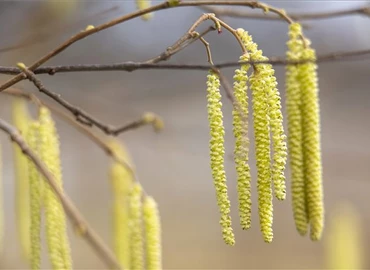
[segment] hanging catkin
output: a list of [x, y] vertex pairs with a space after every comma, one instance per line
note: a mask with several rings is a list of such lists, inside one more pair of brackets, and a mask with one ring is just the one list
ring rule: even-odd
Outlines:
[[[49, 184], [47, 184], [46, 187], [44, 200], [45, 204], [46, 230], [48, 247], [50, 259], [53, 269], [72, 269], [72, 262], [66, 226], [66, 219], [64, 211], [60, 201], [56, 196]], [[54, 177], [60, 189], [63, 189], [60, 159], [59, 139], [54, 122], [48, 109], [44, 107], [41, 107], [39, 112], [40, 132], [40, 156]]]
[[130, 222], [129, 226], [130, 226], [130, 269], [140, 270], [144, 268], [144, 249], [143, 226], [143, 222], [142, 203], [141, 199], [142, 195], [142, 188], [139, 184], [135, 184], [132, 189], [130, 193], [130, 197], [129, 201], [130, 207], [130, 216], [129, 218]]
[[[286, 65], [286, 100], [288, 135], [288, 142], [291, 177], [291, 190], [292, 196], [293, 214], [297, 230], [301, 235], [305, 235], [307, 233], [308, 223], [308, 217], [306, 197], [306, 188], [304, 176], [303, 146], [302, 129], [302, 114], [301, 110], [302, 104], [302, 96], [300, 84], [298, 80], [298, 76], [299, 70], [298, 65]], [[303, 43], [300, 37], [302, 33], [300, 24], [295, 23], [289, 25], [289, 40], [287, 44], [288, 48], [287, 55], [287, 60], [296, 61], [301, 58]]]
[[[37, 169], [31, 160], [28, 160], [28, 173], [29, 177], [30, 197], [30, 208], [31, 222], [30, 231], [31, 253], [30, 259], [31, 263], [31, 269], [40, 269], [41, 261], [41, 239], [40, 235], [41, 231], [41, 214], [42, 206], [43, 184], [41, 176]], [[27, 143], [34, 153], [38, 154], [39, 141], [40, 137], [39, 138], [40, 124], [37, 122], [31, 122], [28, 129], [27, 134]]]
[[[317, 69], [317, 64], [313, 62], [309, 62], [300, 65], [299, 70], [298, 79], [301, 86], [302, 96], [302, 120], [304, 169], [306, 188], [306, 193], [308, 209], [308, 214], [310, 225], [310, 238], [313, 240], [319, 240], [321, 237], [324, 225], [324, 214], [323, 201], [322, 178], [321, 152], [320, 133], [320, 121], [319, 108], [318, 85], [316, 69]], [[302, 60], [316, 60], [315, 52], [312, 48], [308, 47], [303, 49], [302, 54]]]
[[161, 239], [161, 227], [159, 214], [156, 202], [152, 197], [145, 197], [143, 205], [143, 214], [145, 226], [146, 258], [146, 269], [151, 270], [158, 270], [162, 269]]
[[[285, 199], [286, 188], [285, 187], [285, 178], [284, 173], [287, 153], [284, 130], [283, 129], [280, 96], [276, 87], [277, 83], [272, 66], [268, 64], [257, 64], [253, 66], [254, 70], [250, 78], [250, 85], [252, 94], [253, 118], [256, 147], [257, 177], [258, 200], [261, 231], [266, 242], [271, 242], [273, 237], [272, 227], [273, 219], [273, 213], [271, 180], [273, 180], [275, 193], [276, 197], [281, 200]], [[237, 33], [250, 55], [250, 59], [254, 61], [265, 61], [269, 59], [263, 56], [262, 51], [258, 49], [257, 44], [253, 42], [252, 38], [244, 29], [238, 28]], [[273, 163], [271, 167], [270, 138], [270, 130], [272, 134]]]
[[[132, 174], [125, 166], [116, 161], [111, 165], [109, 173], [111, 181], [113, 194], [113, 228], [114, 250], [118, 260], [123, 267], [129, 269], [131, 268], [130, 263], [130, 252], [129, 207], [129, 194], [134, 182]], [[132, 167], [131, 163], [132, 163], [127, 151], [124, 146], [124, 145], [115, 140], [109, 142], [110, 147], [117, 157], [128, 165]]]
[[[248, 97], [247, 93], [248, 87], [247, 83], [248, 81], [248, 77], [247, 73], [250, 67], [250, 64], [243, 64], [240, 68], [235, 71], [234, 80], [234, 95], [236, 103], [233, 108], [233, 131], [235, 139], [234, 159], [237, 172], [237, 186], [239, 205], [239, 209], [240, 223], [243, 230], [249, 229], [251, 226], [251, 179], [250, 168], [248, 162], [249, 156], [248, 121]], [[246, 61], [250, 60], [249, 55], [246, 54], [240, 57], [240, 61]]]
[[[14, 158], [14, 166], [16, 181], [16, 192], [15, 196], [16, 200], [16, 205], [17, 229], [21, 244], [23, 256], [28, 260], [30, 257], [30, 217], [29, 194], [29, 182], [27, 165], [28, 165], [27, 157], [23, 155], [21, 150], [17, 144], [13, 144]], [[29, 119], [30, 118], [27, 109], [27, 102], [23, 99], [17, 98], [13, 100], [12, 109], [12, 121], [22, 135], [25, 135], [27, 131]]]
[[221, 108], [222, 107], [220, 89], [220, 83], [218, 75], [214, 72], [210, 71], [207, 77], [207, 84], [208, 116], [210, 131], [210, 137], [211, 137], [209, 145], [210, 149], [211, 169], [215, 187], [217, 200], [221, 217], [220, 223], [222, 228], [222, 232], [223, 238], [226, 244], [231, 245], [235, 245], [235, 237], [231, 226], [230, 207], [230, 202], [228, 198], [225, 169], [224, 168], [224, 156], [225, 152], [224, 147], [224, 135], [225, 133], [223, 123], [223, 116]]

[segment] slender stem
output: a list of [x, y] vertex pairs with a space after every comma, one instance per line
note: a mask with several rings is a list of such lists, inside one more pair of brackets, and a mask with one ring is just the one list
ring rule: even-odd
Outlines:
[[10, 137], [21, 149], [26, 156], [31, 159], [39, 171], [45, 178], [52, 188], [56, 195], [60, 200], [67, 215], [75, 227], [79, 229], [83, 236], [89, 243], [95, 251], [99, 257], [103, 259], [110, 268], [118, 269], [122, 269], [119, 263], [116, 259], [112, 251], [105, 244], [100, 237], [91, 227], [75, 206], [69, 197], [58, 186], [54, 177], [50, 172], [44, 163], [28, 146], [23, 138], [19, 133], [16, 128], [12, 126], [4, 120], [0, 119], [0, 129], [7, 133]]

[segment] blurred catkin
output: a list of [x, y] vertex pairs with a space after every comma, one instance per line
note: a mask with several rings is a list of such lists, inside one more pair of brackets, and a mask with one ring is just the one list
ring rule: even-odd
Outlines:
[[207, 77], [207, 84], [208, 116], [210, 132], [210, 141], [209, 145], [210, 149], [211, 169], [215, 187], [218, 205], [221, 216], [220, 225], [221, 223], [223, 239], [227, 245], [235, 245], [235, 237], [231, 226], [230, 207], [230, 203], [227, 190], [226, 176], [224, 166], [224, 156], [225, 152], [224, 145], [224, 136], [225, 132], [223, 124], [223, 119], [220, 89], [220, 83], [218, 75], [214, 72], [210, 71]]
[[[111, 165], [109, 173], [111, 181], [113, 194], [113, 228], [114, 250], [118, 260], [123, 267], [130, 270], [130, 252], [129, 207], [129, 194], [134, 182], [134, 179], [131, 171], [121, 164], [116, 161]], [[109, 146], [118, 158], [123, 161], [132, 168], [132, 163], [129, 155], [124, 145], [115, 140], [110, 140]]]
[[326, 250], [326, 269], [365, 269], [365, 258], [363, 252], [364, 248], [362, 240], [364, 237], [361, 222], [361, 216], [351, 204], [347, 203], [341, 203], [336, 206], [335, 214], [331, 217], [328, 231], [327, 241], [325, 242]]
[[130, 197], [129, 201], [130, 207], [129, 219], [130, 233], [130, 244], [131, 248], [130, 257], [130, 269], [140, 270], [144, 268], [144, 248], [143, 225], [143, 220], [142, 203], [141, 199], [142, 195], [142, 188], [139, 184], [135, 184], [132, 189], [130, 193]]
[[[297, 65], [286, 65], [286, 104], [287, 114], [288, 140], [289, 156], [291, 172], [291, 187], [293, 212], [295, 223], [297, 230], [301, 235], [305, 235], [307, 233], [308, 225], [308, 215], [306, 203], [306, 189], [304, 175], [303, 145], [302, 128], [302, 111], [301, 113], [302, 96], [300, 84], [298, 80], [298, 75], [299, 71]], [[299, 23], [294, 23], [289, 25], [289, 40], [287, 43], [288, 48], [287, 55], [287, 59], [293, 61], [300, 60], [303, 47], [302, 41], [300, 37], [302, 30]]]
[[[53, 269], [72, 269], [72, 261], [67, 233], [65, 213], [61, 203], [48, 183], [45, 188], [45, 207], [46, 227], [47, 241], [50, 259]], [[59, 139], [54, 122], [48, 109], [42, 106], [39, 111], [40, 133], [40, 156], [54, 177], [59, 188], [63, 190], [62, 175], [60, 157], [60, 146]]]
[[[13, 144], [14, 158], [14, 166], [16, 182], [16, 192], [15, 196], [16, 200], [16, 206], [17, 228], [19, 237], [21, 244], [23, 257], [24, 256], [28, 261], [30, 257], [30, 222], [29, 187], [28, 168], [27, 170], [28, 163], [27, 158], [22, 152], [18, 145]], [[15, 126], [23, 136], [26, 134], [30, 117], [28, 113], [27, 104], [25, 100], [20, 98], [14, 98], [12, 105], [12, 120]]]
[[[40, 269], [41, 261], [41, 239], [40, 235], [41, 231], [41, 218], [42, 204], [43, 188], [43, 184], [41, 176], [36, 167], [31, 160], [28, 160], [28, 169], [30, 192], [30, 209], [31, 223], [30, 230], [31, 252], [31, 269]], [[40, 133], [39, 135], [40, 128], [40, 124], [37, 122], [31, 122], [28, 129], [26, 139], [27, 139], [27, 143], [34, 153], [39, 154], [39, 147]]]
[[[136, 2], [137, 8], [140, 10], [142, 10], [150, 7], [151, 5], [151, 0], [135, 0]], [[147, 20], [151, 19], [153, 17], [153, 13], [147, 13], [143, 15], [142, 14], [141, 18], [146, 21]]]
[[[323, 197], [322, 176], [321, 153], [320, 130], [319, 99], [318, 94], [318, 89], [317, 64], [313, 62], [310, 62], [299, 65], [298, 79], [301, 87], [302, 95], [302, 122], [304, 169], [306, 188], [306, 194], [308, 209], [308, 214], [310, 225], [310, 236], [312, 240], [319, 240], [321, 237], [324, 225], [324, 214]], [[316, 60], [315, 52], [312, 48], [308, 47], [303, 49], [301, 57], [306, 60]]]
[[[245, 230], [251, 228], [251, 179], [250, 168], [248, 163], [249, 157], [248, 119], [248, 97], [247, 93], [248, 87], [247, 83], [248, 81], [248, 77], [247, 73], [250, 67], [250, 64], [243, 64], [240, 68], [235, 71], [234, 80], [234, 95], [236, 104], [233, 107], [233, 131], [235, 139], [234, 160], [236, 165], [237, 175], [237, 186], [239, 205], [240, 226]], [[240, 61], [249, 61], [249, 54], [245, 54], [240, 57]]]
[[161, 229], [160, 218], [156, 202], [152, 197], [146, 197], [143, 204], [143, 213], [145, 226], [146, 256], [146, 269], [151, 270], [158, 270], [162, 269], [161, 239]]

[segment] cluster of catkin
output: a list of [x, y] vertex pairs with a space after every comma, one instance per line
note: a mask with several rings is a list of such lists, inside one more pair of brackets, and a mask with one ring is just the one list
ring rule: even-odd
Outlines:
[[303, 40], [302, 30], [301, 25], [297, 23], [290, 24], [287, 59], [293, 61], [304, 61], [295, 65], [288, 65], [286, 69], [286, 100], [288, 123], [288, 143], [291, 172], [292, 200], [294, 217], [297, 230], [302, 235], [306, 234], [310, 225], [310, 236], [312, 240], [320, 240], [324, 225], [323, 189], [322, 184], [322, 170], [320, 136], [320, 125], [319, 106], [317, 69], [315, 52], [310, 46], [309, 40]]
[[[284, 172], [288, 154], [283, 123], [281, 100], [277, 86], [277, 82], [272, 65], [258, 62], [268, 61], [246, 30], [237, 29], [236, 33], [245, 47], [247, 52], [239, 58], [241, 62], [256, 62], [252, 65], [245, 63], [235, 71], [234, 80], [233, 132], [235, 138], [234, 161], [236, 165], [240, 223], [243, 230], [251, 228], [251, 176], [248, 158], [249, 154], [248, 121], [249, 111], [248, 88], [250, 88], [252, 98], [253, 120], [257, 173], [258, 207], [261, 231], [265, 242], [271, 242], [273, 238], [273, 193], [278, 200], [284, 200], [286, 196], [286, 189]], [[323, 213], [322, 206], [321, 171], [317, 85], [314, 62], [307, 62], [301, 65], [289, 65], [287, 73], [287, 98], [290, 160], [292, 167], [292, 185], [294, 216], [300, 233], [309, 221], [311, 225], [311, 238], [316, 240], [321, 237]], [[230, 209], [224, 165], [224, 131], [219, 75], [211, 69], [207, 78], [208, 119], [210, 124], [210, 150], [211, 166], [221, 218], [220, 222], [224, 241], [230, 245], [234, 245], [235, 240], [231, 224]], [[309, 59], [314, 60], [314, 52], [311, 48], [303, 47], [302, 34], [296, 31], [300, 28], [299, 24], [291, 24], [290, 29], [290, 35], [288, 59], [295, 60]]]
[[[46, 239], [50, 261], [53, 269], [72, 269], [72, 262], [66, 225], [66, 217], [62, 205], [50, 186], [43, 178], [33, 163], [24, 156], [18, 146], [15, 146], [15, 169], [17, 181], [17, 193], [18, 225], [20, 238], [24, 252], [30, 262], [32, 269], [40, 269], [41, 265], [41, 238], [42, 214], [44, 211], [44, 218], [46, 234]], [[29, 146], [45, 164], [54, 177], [60, 189], [63, 189], [59, 139], [54, 123], [49, 110], [45, 107], [40, 107], [38, 113], [38, 117], [35, 121], [29, 116], [25, 101], [21, 99], [15, 99], [13, 106], [13, 119], [14, 123], [26, 140]]]
[[[248, 161], [249, 150], [248, 127], [248, 82], [252, 93], [253, 118], [256, 147], [258, 204], [261, 231], [266, 242], [271, 242], [273, 237], [272, 226], [273, 219], [272, 186], [274, 187], [275, 196], [280, 200], [285, 200], [285, 181], [284, 172], [287, 153], [279, 93], [276, 87], [277, 83], [272, 66], [264, 64], [254, 64], [252, 74], [248, 78], [249, 64], [242, 64], [240, 69], [236, 70], [234, 77], [234, 93], [235, 101], [233, 113], [233, 131], [235, 138], [234, 158], [237, 172], [237, 185], [239, 204], [239, 213], [242, 229], [249, 229], [251, 225], [251, 176]], [[221, 214], [221, 223], [224, 241], [229, 245], [233, 245], [235, 241], [231, 225], [230, 204], [227, 193], [226, 177], [224, 167], [224, 133], [219, 77], [212, 70], [208, 76], [207, 86], [208, 94], [208, 115], [211, 136], [210, 143], [211, 166], [216, 189], [217, 199]], [[261, 61], [268, 60], [258, 48], [248, 33], [242, 29], [237, 29], [237, 34], [248, 52], [240, 57], [240, 61]]]
[[140, 184], [136, 182], [133, 176], [132, 162], [124, 146], [115, 141], [111, 141], [111, 148], [119, 159], [124, 162], [125, 166], [121, 163], [115, 162], [111, 165], [110, 172], [114, 201], [113, 204], [113, 225], [114, 249], [117, 257], [122, 266], [126, 269], [148, 269], [157, 270], [162, 269], [161, 240], [161, 231], [160, 220], [157, 205], [153, 198], [145, 195]]

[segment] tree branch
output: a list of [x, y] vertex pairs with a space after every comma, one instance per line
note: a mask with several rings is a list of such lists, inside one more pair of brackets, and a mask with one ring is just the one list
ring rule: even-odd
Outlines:
[[[242, 2], [238, 1], [193, 1], [181, 2], [177, 5], [172, 5], [167, 1], [160, 4], [155, 5], [145, 9], [136, 11], [111, 21], [92, 28], [87, 29], [75, 35], [66, 41], [58, 47], [44, 56], [29, 66], [30, 71], [32, 71], [39, 67], [46, 62], [66, 49], [74, 43], [84, 38], [108, 28], [143, 15], [144, 14], [150, 13], [155, 11], [178, 7], [200, 6], [207, 5], [218, 5], [241, 6], [246, 6], [255, 9], [261, 9], [266, 12], [269, 11], [278, 15], [290, 24], [294, 21], [281, 9], [278, 9], [263, 3], [255, 1], [246, 1]], [[10, 87], [23, 79], [23, 75], [19, 74], [0, 86], [0, 92]]]
[[4, 120], [0, 119], [0, 129], [7, 133], [10, 137], [21, 149], [26, 156], [31, 159], [39, 171], [45, 178], [61, 202], [66, 213], [74, 226], [79, 229], [83, 236], [93, 248], [99, 257], [101, 257], [107, 264], [110, 268], [121, 269], [121, 266], [110, 249], [105, 244], [99, 236], [90, 226], [67, 195], [59, 188], [54, 177], [43, 162], [38, 157], [28, 146], [23, 138], [16, 129]]
[[[135, 129], [144, 125], [150, 124], [154, 125], [156, 118], [152, 121], [148, 121], [144, 114], [141, 118], [119, 127], [114, 127], [105, 124], [88, 113], [64, 99], [58, 94], [46, 88], [41, 81], [36, 77], [34, 73], [25, 67], [24, 64], [18, 64], [23, 73], [19, 75], [25, 76], [37, 87], [39, 91], [45, 94], [54, 100], [62, 106], [71, 112], [76, 118], [76, 120], [83, 124], [90, 126], [95, 126], [100, 129], [104, 132], [109, 135], [117, 135], [121, 133], [125, 132], [129, 130]], [[158, 116], [154, 115], [156, 116], [158, 120]]]
[[[114, 71], [125, 71], [130, 72], [142, 69], [167, 69], [190, 70], [208, 70], [213, 66], [206, 64], [161, 64], [141, 62], [135, 62], [130, 61], [126, 62], [106, 65], [104, 64], [97, 64], [85, 65], [81, 64], [77, 65], [57, 66], [48, 66], [37, 68], [34, 72], [34, 74], [46, 74], [53, 75], [57, 73], [78, 72]], [[215, 68], [220, 69], [240, 66], [242, 63], [249, 64], [270, 64], [278, 66], [279, 65], [290, 65], [301, 64], [309, 62], [314, 62], [319, 63], [339, 61], [347, 60], [348, 61], [355, 61], [364, 60], [366, 56], [370, 56], [370, 49], [363, 50], [348, 52], [339, 52], [318, 56], [316, 61], [309, 60], [295, 61], [290, 61], [282, 58], [272, 57], [267, 61], [255, 61], [233, 62], [226, 62], [214, 65]], [[0, 73], [8, 75], [16, 75], [22, 72], [17, 68], [0, 66]], [[356, 58], [361, 56], [361, 58]]]
[[[322, 19], [326, 19], [344, 16], [353, 15], [361, 15], [365, 16], [370, 17], [370, 6], [363, 6], [365, 7], [344, 10], [338, 11], [322, 12], [316, 13], [289, 13], [290, 18], [296, 21], [313, 20]], [[268, 20], [285, 21], [281, 17], [273, 14], [261, 14], [251, 13], [245, 10], [224, 8], [220, 8], [207, 6], [198, 7], [206, 12], [210, 12], [214, 13], [218, 16], [222, 16], [238, 18], [256, 19], [263, 20]]]

